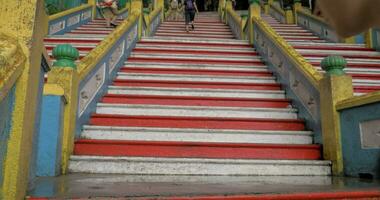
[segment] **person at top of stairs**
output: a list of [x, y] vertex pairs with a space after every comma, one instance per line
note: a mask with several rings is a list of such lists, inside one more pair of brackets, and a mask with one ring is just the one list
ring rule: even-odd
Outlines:
[[[360, 33], [372, 27], [380, 27], [380, 18], [379, 5], [372, 0], [362, 0], [358, 1], [354, 0], [337, 0], [333, 1], [327, 0], [317, 0], [316, 3], [316, 8], [314, 13], [321, 13], [324, 18], [332, 25], [339, 35], [343, 37], [349, 37]], [[339, 10], [339, 12], [335, 11]]]
[[185, 0], [185, 22], [186, 32], [189, 32], [189, 25], [190, 23], [193, 31], [195, 29], [194, 24], [195, 12], [199, 13], [198, 12], [198, 9], [195, 0]]
[[107, 27], [116, 27], [115, 20], [117, 19], [118, 13], [118, 7], [115, 0], [102, 0], [101, 2], [97, 3], [97, 5], [101, 10], [101, 12], [106, 21], [106, 23]]
[[181, 10], [181, 8], [179, 4], [178, 0], [171, 0], [170, 4], [169, 19], [170, 20], [172, 20], [177, 21], [179, 18]]

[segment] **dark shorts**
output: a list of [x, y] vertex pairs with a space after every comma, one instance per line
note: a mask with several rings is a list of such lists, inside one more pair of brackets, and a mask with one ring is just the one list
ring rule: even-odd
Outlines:
[[185, 21], [186, 25], [193, 21], [194, 21], [195, 15], [195, 10], [185, 10]]

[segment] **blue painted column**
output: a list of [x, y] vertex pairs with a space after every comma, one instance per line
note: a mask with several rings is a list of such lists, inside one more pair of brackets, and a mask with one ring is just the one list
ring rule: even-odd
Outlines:
[[36, 170], [36, 176], [56, 176], [60, 174], [61, 154], [62, 134], [63, 114], [63, 110], [65, 102], [65, 98], [63, 95], [63, 89], [56, 85], [50, 84], [46, 85], [45, 84], [43, 100], [42, 104], [40, 128], [38, 140], [37, 165]]

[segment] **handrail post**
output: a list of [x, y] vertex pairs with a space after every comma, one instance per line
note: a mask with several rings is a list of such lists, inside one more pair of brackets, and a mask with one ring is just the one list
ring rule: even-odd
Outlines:
[[254, 34], [253, 23], [253, 19], [254, 17], [259, 18], [261, 17], [261, 11], [260, 4], [259, 0], [250, 0], [249, 2], [250, 4], [249, 9], [249, 13], [248, 22], [247, 20], [249, 30], [248, 33], [248, 37], [250, 44], [254, 44]]
[[97, 14], [97, 10], [96, 6], [97, 0], [88, 0], [88, 4], [92, 6], [92, 19], [95, 19]]
[[353, 96], [352, 77], [345, 74], [343, 70], [346, 66], [346, 62], [344, 58], [339, 56], [330, 56], [321, 61], [321, 66], [326, 72], [320, 83], [321, 109], [322, 134], [323, 140], [323, 151], [324, 159], [332, 161], [332, 170], [334, 175], [343, 175], [343, 163], [341, 141], [341, 133], [339, 113], [336, 108], [336, 103]]
[[297, 24], [298, 24], [298, 21], [297, 12], [302, 9], [302, 7], [301, 0], [294, 0], [293, 10], [294, 14], [293, 13], [294, 17], [294, 23]]
[[226, 0], [225, 12], [224, 16], [224, 20], [226, 24], [228, 24], [227, 17], [228, 13], [227, 10], [229, 9], [233, 9], [232, 5], [232, 1], [230, 0]]
[[63, 175], [67, 173], [69, 158], [72, 153], [73, 149], [74, 139], [75, 134], [77, 113], [78, 99], [78, 93], [79, 81], [78, 74], [75, 62], [79, 57], [79, 53], [77, 49], [67, 44], [57, 45], [53, 50], [53, 55], [57, 60], [53, 65], [52, 70], [48, 74], [48, 83], [58, 85], [64, 89], [64, 92], [67, 96], [67, 103], [64, 108], [63, 121], [62, 151], [61, 161], [62, 165], [61, 171]]
[[132, 6], [131, 13], [137, 15], [138, 17], [138, 40], [140, 40], [142, 36], [142, 32], [143, 14], [143, 7], [142, 0], [132, 0]]

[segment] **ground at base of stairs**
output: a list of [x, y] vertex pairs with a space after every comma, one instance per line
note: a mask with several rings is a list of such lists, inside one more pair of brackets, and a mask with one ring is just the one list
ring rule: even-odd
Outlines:
[[71, 175], [53, 178], [39, 178], [35, 183], [33, 188], [28, 195], [30, 200], [63, 199], [110, 199], [114, 200], [129, 199], [201, 199], [207, 200], [216, 199], [309, 199], [380, 199], [380, 182], [375, 180], [321, 176], [239, 176], [157, 176], [123, 175], [81, 174], [69, 174]]

